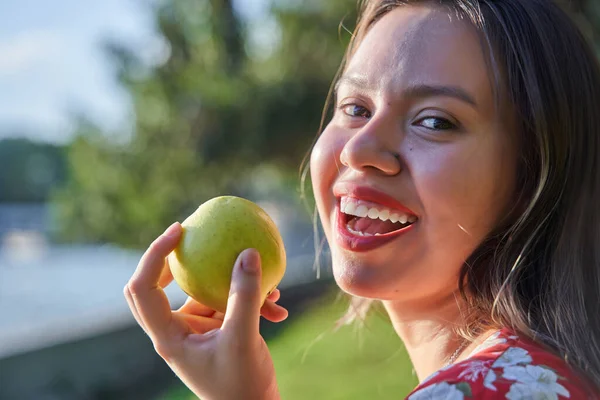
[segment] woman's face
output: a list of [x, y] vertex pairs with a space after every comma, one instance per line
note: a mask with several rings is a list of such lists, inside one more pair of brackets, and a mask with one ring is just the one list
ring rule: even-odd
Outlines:
[[332, 252], [334, 275], [339, 286], [349, 294], [383, 300], [430, 301], [447, 296], [457, 288], [457, 278], [463, 263], [510, 208], [510, 201], [515, 188], [516, 148], [510, 125], [496, 115], [491, 80], [477, 34], [470, 25], [439, 9], [422, 6], [405, 6], [388, 13], [371, 28], [349, 63], [337, 87], [335, 114], [316, 144], [311, 157], [311, 175], [319, 213]]

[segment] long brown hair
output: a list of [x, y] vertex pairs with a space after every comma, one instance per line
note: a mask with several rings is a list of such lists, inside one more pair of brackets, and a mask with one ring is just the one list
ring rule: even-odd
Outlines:
[[[485, 239], [464, 264], [458, 285], [469, 311], [466, 323], [460, 333], [470, 338], [491, 327], [508, 327], [546, 345], [587, 376], [596, 386], [600, 386], [600, 68], [591, 45], [564, 9], [550, 0], [437, 0], [426, 3], [446, 8], [458, 17], [470, 22], [480, 35], [495, 82], [498, 103], [512, 104], [520, 146], [515, 213]], [[383, 15], [400, 6], [426, 2], [422, 0], [376, 0], [359, 2], [359, 19], [336, 80], [368, 31]], [[364, 313], [371, 301], [356, 297], [344, 322]]]

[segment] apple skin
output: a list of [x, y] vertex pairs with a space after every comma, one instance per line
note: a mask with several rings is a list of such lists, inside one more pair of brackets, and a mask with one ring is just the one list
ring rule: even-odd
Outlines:
[[262, 263], [261, 298], [263, 303], [280, 282], [284, 275], [286, 267], [286, 255], [282, 238], [274, 222], [264, 210], [249, 200], [233, 196], [222, 196], [211, 199], [204, 203], [182, 223], [183, 230], [181, 239], [175, 250], [168, 257], [169, 265], [174, 279], [184, 292], [200, 303], [220, 312], [225, 312], [229, 293], [233, 268], [238, 255], [245, 249], [254, 248], [260, 253]]

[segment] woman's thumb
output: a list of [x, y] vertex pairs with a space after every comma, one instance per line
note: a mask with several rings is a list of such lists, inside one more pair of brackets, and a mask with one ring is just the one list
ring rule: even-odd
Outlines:
[[238, 256], [233, 269], [232, 278], [228, 302], [222, 329], [229, 330], [244, 334], [254, 332], [258, 333], [259, 328], [261, 301], [260, 287], [261, 281], [261, 260], [258, 251], [254, 249], [246, 249]]

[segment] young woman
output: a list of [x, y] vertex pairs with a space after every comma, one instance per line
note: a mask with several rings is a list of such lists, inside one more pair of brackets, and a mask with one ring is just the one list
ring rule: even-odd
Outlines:
[[[363, 311], [373, 300], [382, 302], [413, 363], [420, 383], [407, 399], [600, 399], [600, 392], [600, 234], [600, 69], [590, 46], [564, 12], [550, 0], [375, 0], [364, 2], [357, 27], [335, 83], [335, 113], [313, 148], [310, 165], [317, 207], [332, 254], [335, 279], [341, 289], [355, 297], [353, 310]], [[153, 341], [157, 351], [189, 388], [204, 399], [275, 399], [279, 397], [272, 361], [258, 330], [259, 314], [273, 321], [283, 321], [288, 313], [277, 304], [278, 291], [261, 307], [258, 292], [260, 260], [255, 250], [245, 250], [236, 262], [227, 312], [223, 315], [191, 300], [177, 311], [171, 311], [162, 289], [172, 279], [164, 260], [180, 239], [181, 227], [176, 223], [151, 245], [124, 291], [134, 315]]]

